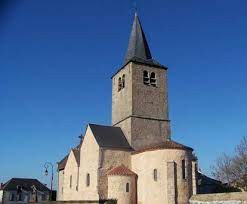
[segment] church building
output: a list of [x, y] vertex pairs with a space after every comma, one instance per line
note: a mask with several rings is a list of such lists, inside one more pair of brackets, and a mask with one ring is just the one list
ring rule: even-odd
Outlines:
[[135, 14], [127, 51], [123, 66], [118, 69], [112, 77], [112, 122], [111, 126], [107, 126], [98, 124], [88, 124], [84, 135], [79, 145], [71, 150], [58, 164], [58, 200], [63, 201], [95, 201], [111, 199], [116, 199], [118, 204], [188, 204], [191, 196], [196, 193], [196, 163], [192, 148], [181, 144], [172, 140], [170, 126], [168, 105], [167, 72], [168, 68], [157, 61], [153, 59], [149, 46], [137, 14]]

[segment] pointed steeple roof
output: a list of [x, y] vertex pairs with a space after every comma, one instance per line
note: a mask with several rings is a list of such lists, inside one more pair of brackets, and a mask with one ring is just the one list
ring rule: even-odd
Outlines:
[[132, 59], [135, 58], [139, 58], [143, 60], [148, 60], [152, 59], [152, 57], [147, 41], [143, 30], [139, 19], [137, 13], [138, 12], [135, 12], [134, 23], [133, 21], [132, 30], [130, 35], [129, 42], [127, 52], [125, 58], [125, 63], [126, 63]]
[[137, 13], [135, 13], [134, 21], [132, 27], [131, 33], [130, 35], [128, 47], [124, 61], [124, 63], [122, 67], [115, 72], [112, 77], [113, 77], [121, 70], [130, 62], [133, 62], [138, 64], [142, 64], [156, 68], [167, 69], [169, 69], [164, 65], [160, 64], [159, 62], [152, 58], [152, 57], [146, 38], [139, 19]]

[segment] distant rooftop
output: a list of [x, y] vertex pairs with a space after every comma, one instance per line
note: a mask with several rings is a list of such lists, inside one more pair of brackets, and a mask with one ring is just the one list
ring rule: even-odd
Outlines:
[[35, 188], [39, 191], [50, 191], [47, 187], [38, 180], [37, 179], [23, 178], [13, 178], [4, 184], [2, 190], [9, 191], [13, 191], [17, 190], [18, 185], [19, 186], [24, 190], [28, 191], [32, 191], [34, 189], [31, 187], [35, 186]]

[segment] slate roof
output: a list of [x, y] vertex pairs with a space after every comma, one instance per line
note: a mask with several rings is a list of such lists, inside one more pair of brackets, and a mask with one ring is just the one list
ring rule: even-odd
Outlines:
[[[64, 170], [67, 163], [67, 162], [69, 155], [68, 153], [61, 161], [57, 163], [58, 165], [58, 169], [59, 171]], [[75, 157], [76, 161], [79, 167], [80, 165], [80, 148], [79, 150], [80, 145], [76, 146], [78, 147], [72, 149], [72, 151]]]
[[103, 125], [89, 124], [89, 128], [90, 127], [97, 142], [100, 147], [105, 148], [111, 148], [115, 149], [132, 151], [133, 150], [129, 144], [125, 136], [120, 127], [104, 126]]
[[46, 186], [36, 179], [22, 178], [13, 178], [4, 184], [3, 189], [5, 191], [13, 191], [17, 190], [17, 186], [19, 186], [24, 190], [28, 191], [32, 191], [32, 186], [36, 186], [34, 187], [39, 191], [50, 191]]
[[[80, 143], [74, 148], [72, 150], [76, 159], [76, 161], [79, 167], [80, 165], [80, 149], [83, 142], [83, 139], [85, 138], [81, 138]], [[61, 161], [57, 162], [58, 166], [58, 171], [64, 170], [65, 167], [68, 159], [69, 154], [67, 154]]]
[[73, 149], [72, 150], [74, 155], [77, 163], [79, 167], [80, 165], [80, 149], [79, 148], [75, 148]]
[[132, 171], [125, 166], [124, 165], [120, 165], [120, 166], [114, 168], [109, 171], [108, 171], [107, 175], [112, 175], [127, 176], [137, 176], [137, 174]]
[[58, 169], [59, 171], [64, 169], [66, 165], [68, 158], [69, 155], [67, 155], [59, 162], [58, 163]]
[[129, 40], [128, 48], [126, 53], [125, 62], [128, 62], [131, 58], [136, 57], [146, 60], [152, 59], [152, 57], [147, 41], [143, 30], [139, 19], [137, 13], [135, 13], [134, 21], [133, 23], [131, 32]]
[[[120, 127], [116, 127], [108, 126], [93, 124], [88, 124], [91, 129], [98, 145], [103, 148], [107, 148], [121, 150], [129, 151], [133, 151], [132, 147], [129, 144], [125, 136]], [[81, 142], [77, 147], [72, 149], [73, 152], [75, 156], [78, 166], [80, 166], [80, 148], [82, 144], [83, 138], [82, 138]], [[64, 170], [65, 167], [68, 159], [69, 154], [68, 154], [59, 162], [58, 163], [58, 169], [59, 171]]]
[[133, 62], [138, 62], [144, 64], [151, 65], [151, 66], [163, 68], [167, 69], [167, 67], [161, 64], [152, 58], [151, 52], [148, 44], [146, 38], [145, 34], [141, 25], [141, 23], [137, 14], [136, 12], [135, 14], [134, 20], [133, 22], [132, 29], [130, 34], [128, 46], [124, 62], [125, 66], [128, 62], [132, 61]]
[[151, 151], [163, 149], [179, 149], [193, 151], [193, 149], [192, 148], [181, 144], [171, 140], [168, 140], [160, 144], [148, 147], [146, 147], [144, 148], [133, 152], [132, 154], [136, 154], [148, 151]]
[[130, 35], [129, 40], [127, 51], [125, 57], [123, 66], [114, 73], [111, 78], [112, 78], [130, 62], [135, 62], [133, 63], [141, 64], [158, 68], [164, 69], [168, 69], [168, 67], [161, 64], [159, 62], [152, 58], [151, 52], [144, 32], [139, 18], [136, 12], [135, 15]]

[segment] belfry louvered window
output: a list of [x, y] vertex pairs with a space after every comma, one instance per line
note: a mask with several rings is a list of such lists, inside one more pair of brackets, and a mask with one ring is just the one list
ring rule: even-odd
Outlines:
[[118, 82], [118, 91], [121, 91], [124, 87], [125, 89], [125, 75], [124, 73], [122, 77], [123, 78], [119, 77]]
[[125, 86], [125, 74], [123, 74], [122, 79], [122, 90]]
[[152, 72], [150, 76], [150, 83], [152, 86], [156, 86], [156, 77], [154, 72]]
[[149, 85], [150, 82], [149, 75], [148, 71], [145, 70], [143, 73], [143, 82], [145, 85]]
[[118, 82], [118, 91], [120, 91], [122, 87], [122, 81], [121, 77], [119, 77]]

